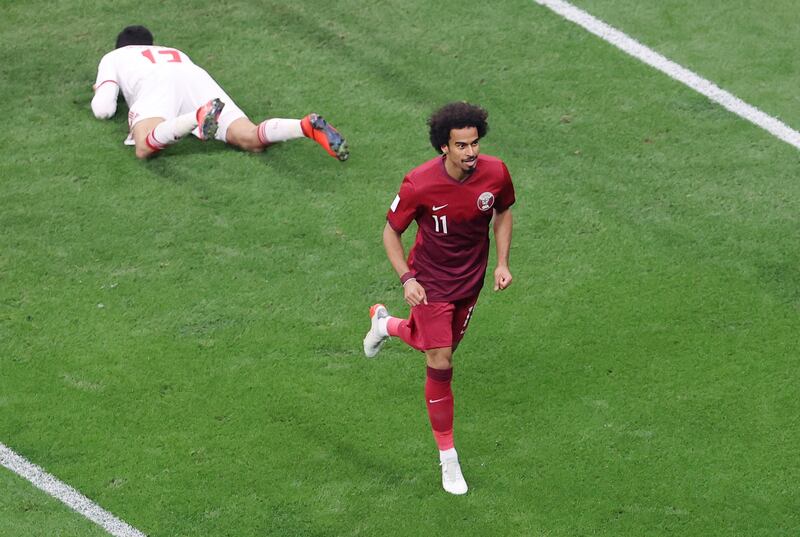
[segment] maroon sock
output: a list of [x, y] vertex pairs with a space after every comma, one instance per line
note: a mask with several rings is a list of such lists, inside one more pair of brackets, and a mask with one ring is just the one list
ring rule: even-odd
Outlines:
[[443, 451], [454, 447], [453, 436], [453, 427], [454, 405], [451, 387], [452, 369], [440, 370], [428, 367], [424, 393], [430, 421], [434, 437], [439, 450]]

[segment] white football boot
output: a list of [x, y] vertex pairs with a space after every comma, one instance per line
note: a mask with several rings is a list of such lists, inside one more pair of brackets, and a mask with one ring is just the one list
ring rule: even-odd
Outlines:
[[457, 458], [449, 458], [444, 460], [440, 463], [442, 471], [442, 485], [445, 491], [455, 495], [462, 495], [467, 493], [468, 487], [463, 475]]
[[370, 358], [375, 357], [389, 336], [381, 334], [378, 327], [378, 321], [389, 316], [387, 308], [382, 304], [375, 304], [370, 308], [371, 326], [363, 341], [364, 351], [366, 357]]

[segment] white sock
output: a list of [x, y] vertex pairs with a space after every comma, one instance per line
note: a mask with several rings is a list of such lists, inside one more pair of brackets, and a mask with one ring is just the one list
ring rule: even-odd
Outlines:
[[197, 125], [196, 112], [191, 112], [163, 122], [158, 124], [153, 130], [151, 135], [159, 145], [164, 146], [172, 144], [188, 135]]
[[440, 462], [444, 462], [445, 460], [456, 459], [458, 458], [457, 453], [455, 448], [451, 448], [443, 451], [441, 449], [439, 452], [440, 458]]
[[301, 120], [297, 119], [271, 118], [264, 121], [258, 125], [258, 132], [260, 141], [266, 144], [291, 140], [300, 138], [304, 138], [301, 126]]
[[383, 337], [388, 337], [389, 335], [387, 326], [389, 317], [379, 318], [377, 326], [379, 335]]

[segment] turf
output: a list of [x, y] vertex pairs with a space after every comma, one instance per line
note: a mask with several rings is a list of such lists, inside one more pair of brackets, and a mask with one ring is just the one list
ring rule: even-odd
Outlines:
[[0, 489], [3, 493], [0, 503], [0, 536], [51, 537], [81, 536], [90, 537], [102, 537], [108, 533], [90, 521], [77, 515], [67, 507], [55, 501], [44, 493], [31, 486], [21, 478], [4, 469], [0, 474]]
[[[418, 2], [360, 3], [199, 2], [176, 8], [154, 2], [7, 4], [1, 26], [0, 89], [6, 103], [0, 170], [0, 440], [150, 536], [299, 535], [786, 536], [798, 533], [798, 402], [795, 396], [800, 300], [798, 151], [530, 2], [513, 0], [461, 9]], [[461, 499], [440, 491], [436, 455], [422, 400], [423, 360], [395, 340], [372, 362], [360, 350], [369, 305], [379, 300], [404, 316], [402, 294], [379, 244], [385, 213], [406, 170], [432, 156], [424, 126], [432, 108], [456, 98], [479, 102], [490, 110], [491, 129], [481, 149], [507, 161], [517, 188], [512, 266], [515, 284], [505, 293], [485, 292], [455, 363], [456, 439], [472, 491]], [[95, 121], [88, 106], [97, 62], [124, 23], [149, 24], [159, 42], [180, 48], [209, 70], [253, 119], [322, 113], [351, 140], [352, 158], [339, 164], [308, 141], [291, 142], [257, 156], [187, 139], [150, 162], [138, 162], [123, 144], [125, 107], [112, 122]], [[89, 524], [2, 469], [0, 535], [26, 535], [39, 521], [64, 535], [93, 535]], [[633, 17], [626, 2], [614, 1], [601, 14], [636, 37], [655, 35], [679, 61], [707, 50], [698, 36], [685, 46], [690, 23], [673, 15], [676, 39], [662, 36], [656, 15]], [[764, 91], [761, 79], [737, 69], [735, 91], [768, 112], [792, 114], [790, 96]], [[702, 65], [688, 65], [708, 77], [748, 58], [711, 44]], [[755, 2], [739, 2], [752, 16], [728, 18], [729, 43], [763, 13]], [[793, 75], [776, 67], [769, 72], [777, 87], [796, 87]], [[765, 48], [787, 45], [781, 35], [760, 39]]]
[[668, 2], [654, 2], [578, 0], [575, 4], [684, 66], [709, 79], [749, 103], [797, 128], [800, 123], [800, 99], [794, 90], [796, 78], [791, 74], [798, 70], [795, 51], [800, 44], [800, 39], [795, 20], [796, 4], [788, 0], [780, 0], [770, 3], [769, 9], [759, 9], [757, 4], [748, 0], [725, 1], [713, 0], [700, 3], [683, 0], [672, 0]]

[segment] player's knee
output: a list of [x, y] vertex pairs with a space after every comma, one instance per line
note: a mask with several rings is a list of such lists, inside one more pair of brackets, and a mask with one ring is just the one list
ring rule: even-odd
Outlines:
[[432, 368], [437, 369], [444, 370], [452, 368], [452, 360], [451, 356], [446, 358], [441, 358], [435, 361], [431, 364], [429, 364]]
[[135, 152], [136, 157], [139, 159], [143, 160], [148, 158], [153, 154], [152, 150], [148, 148], [144, 148], [136, 147]]
[[244, 135], [235, 131], [233, 132], [229, 131], [226, 137], [227, 143], [246, 151], [256, 153], [262, 152], [265, 148], [256, 135]]
[[266, 146], [261, 141], [258, 135], [258, 127], [246, 118], [240, 118], [229, 125], [225, 134], [225, 140], [227, 143], [245, 151], [256, 153], [263, 152]]
[[243, 150], [254, 153], [259, 153], [264, 151], [265, 147], [258, 141], [253, 142], [252, 140], [244, 140], [239, 143], [234, 144]]
[[451, 348], [441, 348], [437, 349], [433, 349], [426, 352], [427, 356], [428, 365], [436, 369], [448, 369], [452, 367], [452, 352]]

